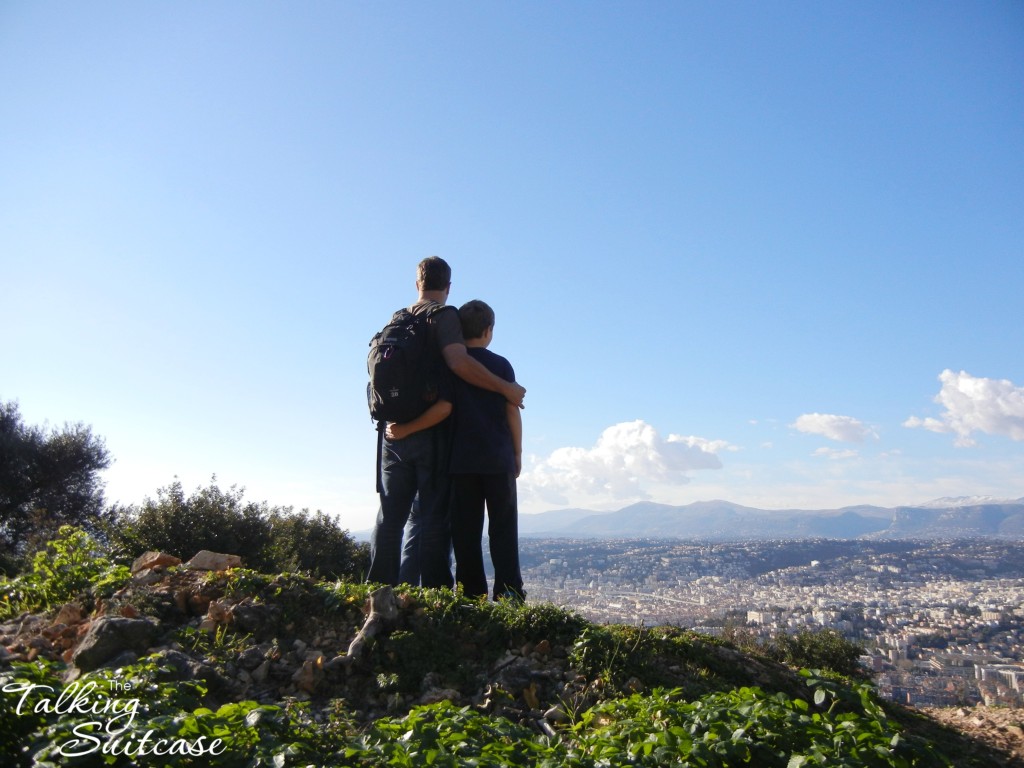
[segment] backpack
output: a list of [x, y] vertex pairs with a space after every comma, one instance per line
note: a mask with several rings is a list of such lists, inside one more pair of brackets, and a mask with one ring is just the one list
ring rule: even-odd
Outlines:
[[389, 323], [370, 340], [367, 362], [369, 377], [367, 396], [370, 415], [379, 425], [383, 422], [407, 422], [419, 416], [437, 400], [439, 367], [442, 361], [429, 321], [434, 314], [448, 306], [437, 305], [418, 315], [403, 309], [395, 312]]

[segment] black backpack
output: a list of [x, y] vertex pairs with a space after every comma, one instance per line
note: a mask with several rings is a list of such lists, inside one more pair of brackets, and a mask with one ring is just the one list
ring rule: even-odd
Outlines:
[[367, 362], [369, 381], [367, 387], [368, 404], [371, 418], [378, 422], [407, 422], [419, 416], [437, 400], [439, 370], [442, 360], [429, 320], [447, 305], [437, 305], [418, 315], [403, 309], [395, 312], [389, 323], [371, 339]]

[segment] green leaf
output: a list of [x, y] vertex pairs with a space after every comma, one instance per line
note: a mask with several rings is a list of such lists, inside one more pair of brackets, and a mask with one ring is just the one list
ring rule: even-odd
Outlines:
[[263, 711], [259, 709], [255, 709], [246, 714], [244, 721], [246, 725], [251, 728], [256, 727], [264, 715]]

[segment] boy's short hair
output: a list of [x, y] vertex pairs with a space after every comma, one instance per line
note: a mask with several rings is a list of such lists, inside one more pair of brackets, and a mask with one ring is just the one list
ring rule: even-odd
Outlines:
[[482, 337], [487, 328], [492, 327], [495, 321], [495, 314], [491, 307], [481, 300], [472, 300], [459, 307], [459, 317], [461, 322], [464, 339], [476, 339]]
[[445, 290], [451, 283], [451, 268], [441, 257], [431, 256], [422, 260], [417, 266], [417, 282], [422, 290], [432, 291], [437, 290]]

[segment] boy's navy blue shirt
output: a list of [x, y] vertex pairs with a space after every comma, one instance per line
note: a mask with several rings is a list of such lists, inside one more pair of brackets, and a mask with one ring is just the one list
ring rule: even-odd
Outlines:
[[[456, 474], [515, 473], [515, 457], [511, 432], [509, 428], [505, 396], [470, 385], [458, 377], [454, 377], [455, 397], [453, 408], [453, 437], [449, 472]], [[497, 376], [508, 381], [515, 381], [514, 371], [508, 360], [482, 347], [467, 347], [467, 352]]]

